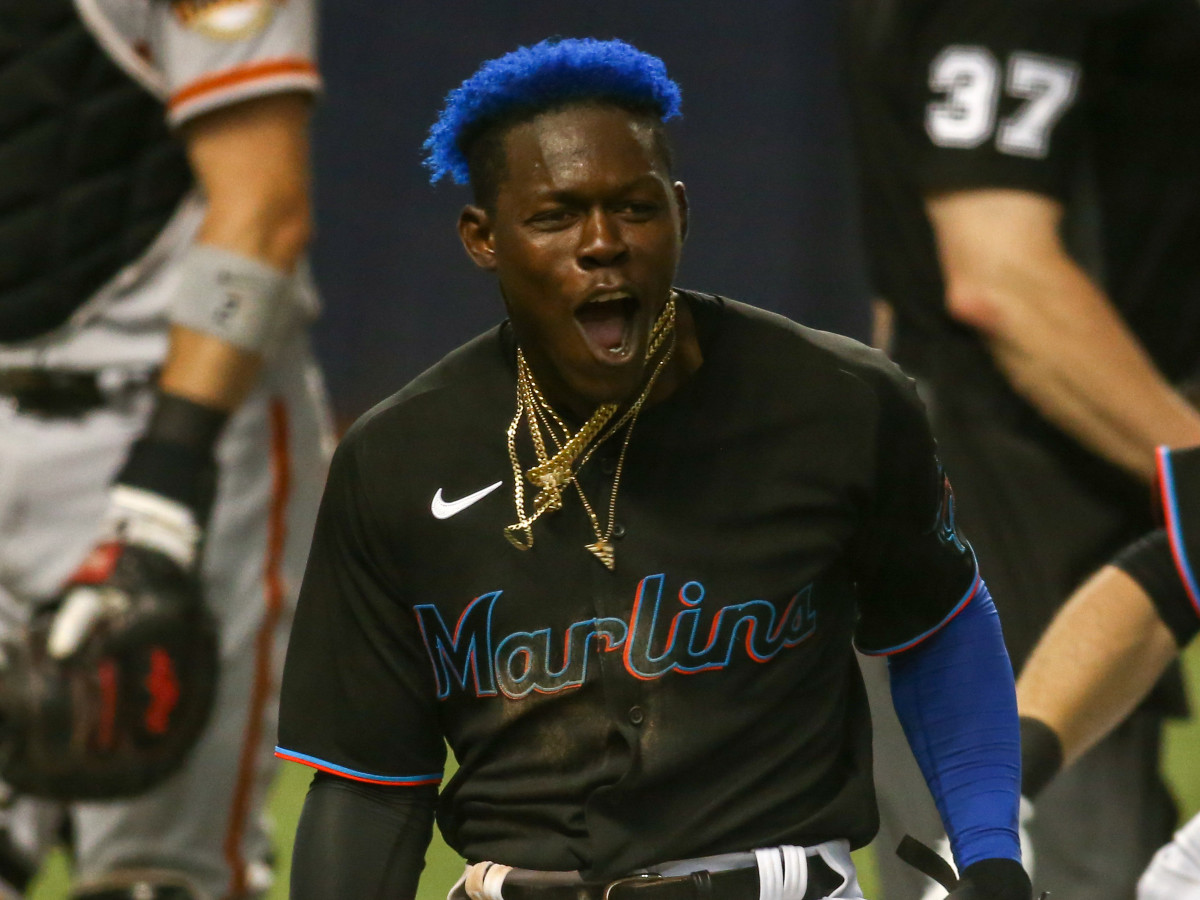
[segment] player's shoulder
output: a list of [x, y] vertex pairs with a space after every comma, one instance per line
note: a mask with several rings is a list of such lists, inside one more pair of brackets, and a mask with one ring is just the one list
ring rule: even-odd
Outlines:
[[342, 445], [360, 445], [397, 440], [404, 434], [408, 440], [415, 431], [443, 430], [455, 422], [467, 424], [478, 422], [496, 408], [495, 400], [500, 396], [511, 397], [514, 377], [506, 360], [505, 325], [498, 325], [455, 349], [393, 394], [362, 414], [348, 430], [342, 440]]
[[700, 302], [696, 306], [709, 321], [719, 321], [721, 340], [735, 348], [752, 377], [766, 379], [786, 390], [791, 384], [804, 391], [811, 390], [815, 379], [833, 384], [843, 383], [853, 391], [858, 386], [876, 395], [900, 396], [912, 393], [913, 381], [886, 354], [851, 337], [806, 326], [780, 314], [746, 303], [724, 297], [685, 292]]

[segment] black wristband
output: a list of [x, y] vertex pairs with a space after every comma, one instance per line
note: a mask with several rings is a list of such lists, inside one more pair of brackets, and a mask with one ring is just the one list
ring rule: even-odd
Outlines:
[[1057, 734], [1045, 723], [1033, 717], [1021, 716], [1020, 721], [1022, 780], [1022, 795], [1033, 801], [1060, 770], [1063, 760], [1062, 744]]
[[993, 858], [981, 860], [966, 867], [962, 873], [961, 884], [974, 887], [974, 895], [981, 900], [1030, 900], [1032, 892], [1031, 882], [1021, 863], [1015, 860], [1006, 858]]
[[179, 396], [158, 390], [155, 405], [143, 436], [164, 443], [179, 445], [199, 452], [211, 454], [218, 438], [229, 416], [228, 412], [211, 408]]
[[189, 507], [201, 526], [207, 521], [215, 493], [216, 481], [215, 444], [228, 417], [227, 413], [209, 408], [175, 395], [159, 392], [155, 406], [144, 434], [133, 446], [116, 479], [118, 483], [156, 493]]

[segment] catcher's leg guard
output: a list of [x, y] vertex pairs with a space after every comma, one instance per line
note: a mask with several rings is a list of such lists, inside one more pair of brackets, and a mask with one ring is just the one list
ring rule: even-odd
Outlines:
[[143, 870], [126, 870], [89, 880], [76, 886], [70, 896], [71, 900], [213, 900], [210, 896], [195, 885], [185, 876], [165, 870], [147, 869]]

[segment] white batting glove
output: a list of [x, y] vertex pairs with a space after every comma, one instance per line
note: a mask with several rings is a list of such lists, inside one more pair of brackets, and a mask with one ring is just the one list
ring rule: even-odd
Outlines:
[[134, 547], [165, 557], [186, 573], [194, 568], [202, 531], [188, 507], [153, 492], [118, 484], [111, 489], [109, 506], [102, 523], [101, 538], [66, 584], [59, 608], [54, 614], [47, 640], [47, 651], [56, 658], [65, 659], [76, 653], [101, 622], [120, 618], [129, 608], [129, 594], [126, 588], [114, 583], [116, 567], [126, 548]]

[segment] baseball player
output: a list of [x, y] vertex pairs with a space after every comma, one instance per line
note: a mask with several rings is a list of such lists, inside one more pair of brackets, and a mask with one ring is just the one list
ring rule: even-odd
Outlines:
[[[0, 896], [17, 897], [51, 843], [69, 833], [77, 899], [258, 897], [270, 883], [267, 838], [258, 815], [269, 773], [273, 686], [323, 477], [329, 433], [323, 391], [305, 337], [316, 299], [302, 259], [309, 233], [307, 120], [318, 77], [314, 64], [314, 9], [307, 0], [0, 0], [0, 232], [5, 249], [0, 271], [0, 601], [6, 667], [22, 657], [28, 633], [42, 635], [32, 653], [70, 670], [90, 666], [97, 707], [81, 706], [73, 722], [31, 722], [43, 732], [78, 727], [58, 742], [83, 760], [7, 749], [4, 764], [53, 792], [66, 765], [106, 764], [121, 746], [135, 772], [107, 772], [103, 789], [77, 777], [66, 794], [132, 793], [141, 785], [140, 750], [171, 731], [175, 709], [192, 689], [174, 653], [159, 646], [144, 673], [123, 669], [120, 655], [158, 628], [165, 609], [196, 625], [213, 616], [220, 634], [215, 709], [184, 767], [145, 793], [120, 802], [50, 803], [15, 795], [1, 813]], [[5, 703], [21, 685], [16, 668], [0, 672]], [[5, 717], [6, 740], [20, 742], [28, 732]], [[144, 690], [149, 703], [129, 714]]]
[[[1035, 801], [1063, 766], [1072, 764], [1134, 709], [1173, 659], [1200, 631], [1200, 600], [1194, 567], [1200, 556], [1200, 449], [1159, 449], [1159, 495], [1165, 526], [1130, 546], [1080, 588], [1058, 614], [1032, 654], [1017, 684], [1023, 739], [1023, 794]], [[1177, 832], [1173, 841], [1157, 853], [1137, 884], [1137, 900], [1200, 900], [1200, 819], [1199, 815]]]
[[[876, 289], [894, 313], [893, 356], [920, 383], [942, 459], [954, 478], [963, 522], [1004, 614], [1006, 641], [1019, 668], [1064, 598], [1120, 549], [1153, 527], [1145, 497], [1157, 445], [1190, 446], [1200, 442], [1200, 418], [1173, 386], [1193, 375], [1200, 355], [1200, 271], [1193, 252], [1200, 238], [1200, 167], [1193, 149], [1200, 138], [1200, 7], [1192, 0], [970, 0], [852, 0], [849, 57], [862, 168], [864, 227]], [[1178, 673], [1171, 674], [1126, 723], [1047, 791], [1030, 826], [1037, 877], [1060, 900], [1115, 900], [1130, 897], [1140, 872], [1174, 827], [1174, 806], [1156, 770], [1162, 718], [1185, 709]], [[883, 881], [890, 898], [915, 900], [924, 887], [917, 875], [889, 862], [890, 850], [905, 831], [932, 840], [939, 823], [930, 803], [918, 804], [920, 773], [905, 756], [899, 729], [878, 727]], [[873, 680], [886, 698], [886, 679]]]
[[[488, 62], [451, 95], [427, 143], [432, 173], [473, 187], [457, 227], [471, 261], [497, 278], [508, 320], [455, 351], [355, 424], [335, 455], [310, 554], [285, 668], [277, 755], [317, 768], [295, 840], [292, 897], [412, 897], [436, 808], [443, 836], [469, 863], [451, 898], [784, 900], [862, 897], [849, 853], [876, 830], [868, 708], [851, 646], [890, 658], [897, 709], [937, 794], [963, 875], [954, 900], [1020, 900], [1031, 895], [1016, 839], [1018, 740], [1011, 672], [993, 605], [954, 523], [953, 500], [912, 385], [881, 353], [731, 300], [672, 287], [689, 216], [685, 186], [674, 179], [664, 122], [678, 113], [680, 93], [661, 61], [619, 41], [548, 40]], [[460, 767], [438, 796], [448, 741]]]

